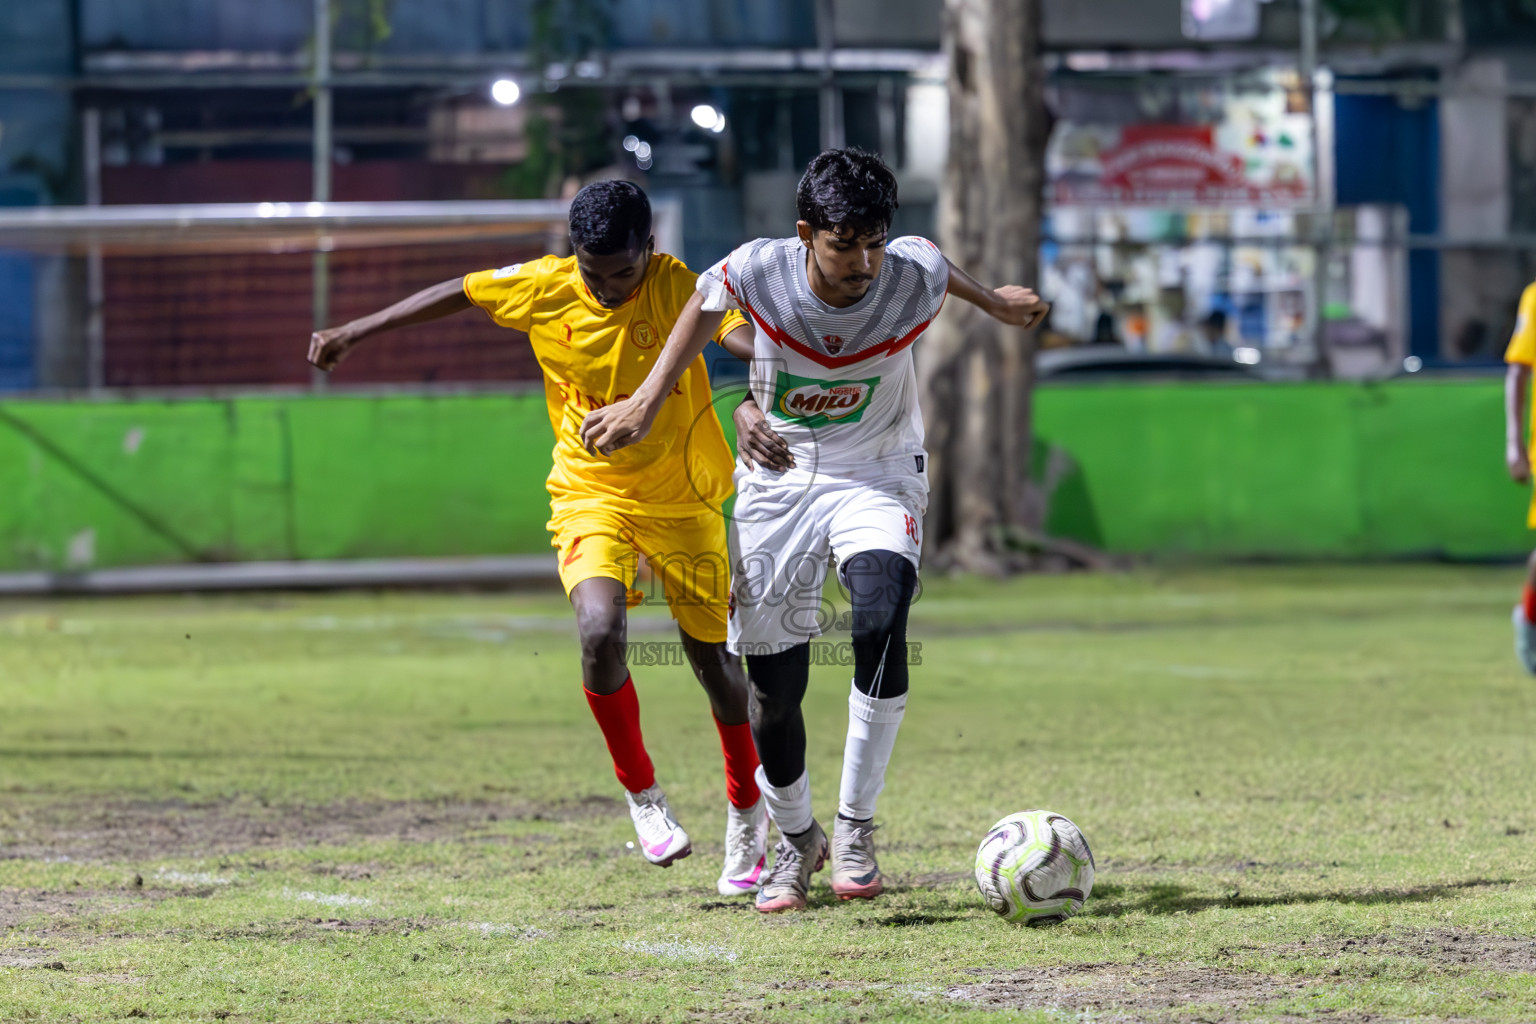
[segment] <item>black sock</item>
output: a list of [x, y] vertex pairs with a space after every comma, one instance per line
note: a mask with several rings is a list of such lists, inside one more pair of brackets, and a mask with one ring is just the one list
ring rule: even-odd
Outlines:
[[872, 550], [855, 553], [838, 570], [848, 590], [851, 603], [852, 644], [854, 659], [854, 685], [861, 694], [877, 699], [895, 698], [905, 694], [909, 687], [906, 635], [908, 613], [917, 582], [917, 572], [911, 561], [902, 554], [883, 550]]
[[771, 785], [782, 788], [791, 785], [805, 774], [806, 737], [801, 705], [808, 682], [810, 649], [808, 641], [776, 654], [748, 654], [746, 658], [750, 693], [750, 718], [753, 737], [764, 774]]

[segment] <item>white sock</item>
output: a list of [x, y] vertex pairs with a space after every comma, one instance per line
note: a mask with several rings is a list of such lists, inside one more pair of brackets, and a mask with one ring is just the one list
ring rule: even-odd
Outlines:
[[840, 816], [862, 821], [873, 818], [877, 799], [884, 786], [885, 775], [906, 705], [907, 694], [889, 698], [871, 698], [853, 687], [849, 699], [849, 722], [840, 792]]
[[766, 801], [770, 816], [783, 834], [798, 834], [810, 829], [814, 821], [811, 800], [808, 772], [804, 772], [796, 781], [785, 787], [776, 787], [769, 783], [763, 769], [759, 764], [755, 775], [757, 783]]

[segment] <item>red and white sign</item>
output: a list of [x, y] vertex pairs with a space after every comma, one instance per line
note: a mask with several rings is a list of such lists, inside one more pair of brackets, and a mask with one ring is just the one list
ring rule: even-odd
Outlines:
[[1307, 203], [1310, 193], [1302, 163], [1266, 160], [1262, 175], [1248, 173], [1257, 160], [1218, 146], [1215, 128], [1206, 125], [1145, 124], [1119, 128], [1117, 139], [1103, 140], [1109, 144], [1091, 155], [1078, 151], [1068, 167], [1051, 177], [1051, 200], [1058, 205], [1256, 206], [1290, 206]]

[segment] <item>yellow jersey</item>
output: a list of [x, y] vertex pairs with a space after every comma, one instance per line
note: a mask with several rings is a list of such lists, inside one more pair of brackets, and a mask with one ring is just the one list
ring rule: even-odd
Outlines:
[[1524, 288], [1519, 304], [1515, 328], [1505, 353], [1505, 362], [1536, 367], [1536, 282]]
[[[696, 357], [665, 401], [646, 440], [608, 455], [591, 455], [581, 444], [579, 430], [588, 412], [631, 395], [646, 378], [695, 286], [696, 275], [676, 258], [655, 254], [641, 284], [622, 306], [611, 310], [598, 303], [581, 279], [575, 257], [555, 257], [469, 274], [464, 280], [465, 295], [501, 325], [526, 332], [543, 373], [549, 415], [556, 439], [547, 485], [554, 509], [595, 500], [625, 514], [679, 517], [719, 508], [731, 492], [734, 455], [727, 445], [711, 401], [711, 390], [704, 359]], [[738, 312], [723, 321], [716, 340], [745, 323]]]

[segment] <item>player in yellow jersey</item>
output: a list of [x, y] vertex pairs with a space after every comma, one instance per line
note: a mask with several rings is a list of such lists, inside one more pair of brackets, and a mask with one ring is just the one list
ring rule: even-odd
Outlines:
[[[1504, 356], [1508, 365], [1505, 393], [1506, 425], [1506, 464], [1513, 481], [1523, 485], [1531, 482], [1528, 411], [1533, 368], [1536, 364], [1536, 283], [1524, 289], [1519, 305], [1515, 329]], [[1536, 676], [1536, 552], [1532, 553], [1528, 566], [1528, 573], [1520, 604], [1513, 610], [1516, 656], [1527, 671]], [[1528, 526], [1536, 530], [1536, 498], [1534, 498], [1528, 516]]]
[[[729, 806], [725, 866], [716, 887], [724, 896], [755, 892], [764, 863], [767, 817], [754, 776], [758, 763], [748, 723], [748, 691], [740, 660], [725, 649], [729, 586], [727, 544], [721, 504], [731, 493], [733, 460], [711, 403], [710, 384], [702, 357], [693, 361], [668, 397], [646, 442], [606, 456], [583, 448], [579, 432], [586, 413], [629, 396], [644, 381], [695, 288], [696, 275], [673, 257], [654, 253], [649, 202], [639, 187], [619, 180], [590, 184], [573, 199], [569, 214], [574, 257], [551, 257], [445, 281], [372, 315], [312, 335], [309, 360], [323, 371], [333, 368], [363, 337], [480, 306], [500, 325], [526, 332], [544, 374], [545, 392], [556, 440], [547, 485], [551, 498], [551, 530], [561, 578], [577, 617], [585, 695], [602, 731], [626, 796], [644, 857], [664, 867], [692, 852], [689, 837], [672, 816], [641, 735], [637, 696], [627, 665], [626, 612], [641, 555], [661, 582], [689, 661], [710, 700], [724, 752]], [[726, 340], [747, 323], [739, 316], [723, 323], [716, 337], [734, 350], [750, 352], [750, 333]]]

